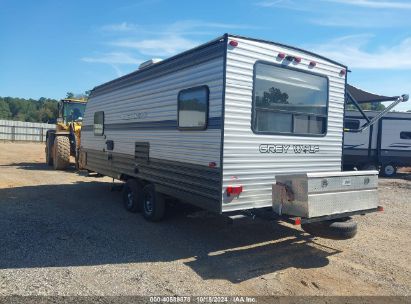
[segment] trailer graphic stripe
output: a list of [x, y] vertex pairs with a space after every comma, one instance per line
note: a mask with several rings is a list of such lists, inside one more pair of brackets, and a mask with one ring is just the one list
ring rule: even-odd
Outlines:
[[[105, 124], [103, 128], [107, 131], [112, 130], [121, 130], [144, 129], [165, 130], [176, 129], [177, 131], [178, 125], [177, 120], [165, 120], [161, 121], [137, 122], [121, 123]], [[208, 122], [207, 129], [221, 129], [221, 117], [209, 117]], [[82, 127], [82, 131], [93, 131], [93, 125], [86, 125]]]

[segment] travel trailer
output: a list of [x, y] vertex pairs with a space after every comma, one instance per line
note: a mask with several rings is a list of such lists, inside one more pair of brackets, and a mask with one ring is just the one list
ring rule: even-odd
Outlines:
[[[377, 171], [362, 171], [342, 172], [343, 126], [347, 67], [328, 58], [297, 48], [267, 41], [226, 34], [210, 42], [162, 61], [144, 63], [140, 69], [94, 88], [89, 98], [84, 117], [79, 155], [80, 167], [124, 181], [123, 194], [125, 208], [130, 211], [141, 211], [144, 217], [151, 221], [158, 221], [164, 217], [166, 199], [170, 198], [196, 205], [207, 210], [228, 215], [241, 214], [256, 214], [263, 210], [280, 218], [301, 225], [307, 232], [325, 237], [346, 238], [355, 235], [356, 227], [350, 216], [379, 210], [377, 191]], [[400, 97], [394, 104], [403, 101]]]
[[[380, 170], [380, 174], [387, 177], [395, 176], [398, 167], [411, 166], [411, 113], [401, 112], [390, 112], [380, 119], [378, 123], [363, 131], [358, 133], [348, 132], [344, 133], [344, 142], [343, 159], [344, 169], [352, 171], [354, 167], [360, 170]], [[354, 129], [358, 128], [367, 121], [363, 117], [358, 111], [346, 111], [344, 124], [346, 128]], [[380, 112], [372, 111], [364, 111], [367, 117], [374, 117]]]

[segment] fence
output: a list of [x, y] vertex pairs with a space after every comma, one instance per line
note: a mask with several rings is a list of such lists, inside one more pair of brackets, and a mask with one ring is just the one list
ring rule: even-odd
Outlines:
[[5, 120], [0, 120], [0, 140], [13, 141], [37, 141], [42, 142], [46, 140], [46, 131], [50, 129], [55, 129], [55, 125], [51, 124], [41, 123], [36, 123], [15, 121]]

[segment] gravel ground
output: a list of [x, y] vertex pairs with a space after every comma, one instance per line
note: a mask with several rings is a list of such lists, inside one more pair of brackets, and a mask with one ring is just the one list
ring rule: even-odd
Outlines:
[[[139, 215], [128, 213], [122, 208], [120, 192], [110, 191], [111, 179], [80, 176], [75, 172], [57, 172], [44, 165], [44, 145], [31, 143], [0, 143], [0, 295], [384, 295], [411, 295], [411, 237], [410, 210], [411, 182], [404, 179], [380, 179], [380, 200], [386, 212], [358, 217], [359, 233], [353, 240], [335, 241], [311, 237], [301, 231], [285, 224], [246, 221], [237, 225], [229, 225], [220, 217], [192, 213], [187, 209], [173, 210], [167, 220], [160, 223], [148, 223]], [[400, 177], [408, 177], [406, 172]]]

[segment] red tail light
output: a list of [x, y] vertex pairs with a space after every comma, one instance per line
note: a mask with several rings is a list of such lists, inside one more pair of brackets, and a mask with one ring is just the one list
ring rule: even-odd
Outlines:
[[216, 162], [209, 162], [209, 163], [208, 167], [213, 168], [215, 168], [217, 166]]
[[234, 40], [231, 40], [229, 43], [229, 45], [233, 47], [237, 47], [238, 46], [238, 42]]
[[309, 65], [309, 66], [314, 67], [316, 66], [316, 62], [315, 61], [311, 61]]
[[301, 218], [299, 217], [297, 217], [293, 219], [293, 224], [296, 225], [301, 225]]
[[286, 54], [284, 53], [278, 53], [277, 57], [281, 59], [284, 59], [286, 56]]
[[340, 76], [344, 76], [346, 74], [346, 70], [344, 69], [343, 68], [340, 72]]
[[301, 57], [295, 57], [294, 60], [296, 63], [300, 63], [301, 61]]
[[237, 196], [242, 193], [243, 189], [243, 187], [241, 186], [228, 186], [226, 190], [227, 191], [227, 195], [230, 196]]

